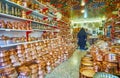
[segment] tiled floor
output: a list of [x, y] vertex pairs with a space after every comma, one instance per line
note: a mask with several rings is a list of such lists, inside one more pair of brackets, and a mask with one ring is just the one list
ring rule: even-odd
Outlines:
[[49, 74], [47, 74], [45, 78], [79, 78], [79, 68], [82, 55], [83, 57], [86, 53], [86, 52], [78, 50], [76, 50], [70, 59], [69, 59], [65, 62], [60, 65], [56, 68]]

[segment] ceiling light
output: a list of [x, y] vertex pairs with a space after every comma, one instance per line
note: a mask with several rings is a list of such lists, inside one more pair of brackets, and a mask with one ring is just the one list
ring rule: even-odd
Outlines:
[[87, 18], [88, 16], [88, 12], [86, 8], [85, 7], [84, 18]]
[[81, 5], [82, 6], [86, 5], [84, 4], [86, 3], [82, 0]]
[[86, 10], [81, 10], [81, 13], [84, 13], [85, 11]]

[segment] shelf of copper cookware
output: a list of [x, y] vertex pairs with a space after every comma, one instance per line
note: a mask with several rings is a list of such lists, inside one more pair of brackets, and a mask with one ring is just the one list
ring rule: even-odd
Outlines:
[[50, 5], [46, 4], [46, 5], [42, 3], [37, 0], [34, 0], [35, 2], [39, 4], [42, 8], [47, 8], [52, 11], [55, 11], [58, 10]]
[[48, 17], [48, 16], [41, 13], [37, 12], [34, 10], [23, 6], [11, 1], [7, 0], [6, 1], [6, 3], [8, 3], [15, 6], [28, 11], [31, 11], [32, 13], [33, 14], [40, 17]]
[[15, 16], [7, 14], [1, 13], [0, 12], [0, 16], [5, 17], [6, 17], [19, 20], [29, 21], [35, 23], [42, 24], [47, 26], [54, 27], [54, 25], [41, 22], [40, 22], [33, 20], [25, 18]]
[[47, 39], [34, 41], [26, 42], [17, 43], [13, 44], [1, 45], [0, 44], [0, 48], [10, 47], [19, 45], [24, 44], [26, 44], [38, 42], [48, 40], [54, 40], [59, 38], [54, 38], [52, 39]]

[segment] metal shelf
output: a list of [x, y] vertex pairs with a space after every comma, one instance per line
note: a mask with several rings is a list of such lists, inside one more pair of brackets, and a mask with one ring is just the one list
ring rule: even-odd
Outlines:
[[54, 18], [56, 18], [55, 15], [48, 13], [48, 16]]
[[12, 67], [9, 65], [5, 66], [0, 66], [0, 69], [4, 69], [5, 68]]
[[19, 5], [9, 0], [5, 0], [6, 2], [10, 4], [18, 7], [26, 10], [32, 11], [33, 10], [26, 7]]
[[0, 13], [0, 16], [10, 18], [19, 20], [30, 21], [34, 21], [29, 19], [24, 18], [11, 15], [2, 13]]
[[37, 41], [25, 42], [18, 43], [5, 45], [1, 45], [0, 47], [2, 48], [15, 46], [23, 44], [35, 43], [36, 42], [42, 41], [43, 40], [39, 40]]
[[13, 29], [8, 29], [0, 28], [0, 31], [19, 31], [23, 32], [30, 31], [34, 31], [32, 30], [25, 30]]
[[52, 32], [59, 32], [59, 30], [44, 30], [36, 29], [32, 29], [35, 31], [41, 32], [45, 31]]
[[11, 15], [2, 13], [0, 13], [0, 16], [10, 18], [19, 20], [30, 21], [34, 23], [37, 23], [46, 25], [51, 26], [55, 26], [53, 25], [41, 22], [39, 22], [29, 19], [24, 18]]
[[45, 30], [35, 29], [29, 30], [25, 30], [13, 29], [8, 29], [0, 28], [0, 31], [18, 31], [22, 32], [31, 31], [40, 31], [41, 32], [46, 31], [50, 31], [55, 32], [55, 30]]
[[50, 30], [42, 30], [38, 29], [34, 29], [32, 30], [41, 32], [46, 31], [52, 31]]
[[42, 24], [49, 26], [54, 26], [54, 25], [41, 22], [39, 22], [32, 20], [31, 22]]
[[[41, 5], [42, 8], [47, 8], [52, 11], [55, 10], [56, 10], [56, 9], [52, 7], [47, 5], [47, 6], [43, 4], [36, 0], [33, 0], [40, 5]], [[55, 15], [49, 14], [48, 12], [48, 16], [55, 18]]]
[[34, 41], [26, 42], [17, 43], [13, 44], [4, 45], [0, 45], [0, 48], [3, 48], [15, 46], [23, 44], [27, 44], [34, 43], [47, 40], [54, 40], [59, 38], [54, 38], [52, 39], [47, 39]]

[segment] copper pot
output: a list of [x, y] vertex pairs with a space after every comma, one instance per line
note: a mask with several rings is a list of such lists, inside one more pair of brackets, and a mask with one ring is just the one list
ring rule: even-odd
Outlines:
[[31, 78], [38, 78], [38, 73], [35, 73], [31, 75]]
[[5, 61], [7, 62], [2, 62], [1, 61], [0, 66], [6, 66], [11, 64], [11, 62], [9, 61]]
[[106, 54], [104, 57], [104, 60], [110, 62], [117, 62], [117, 55], [113, 53], [108, 53], [110, 54]]
[[92, 60], [96, 61], [103, 61], [103, 56], [100, 54], [94, 56], [95, 59]]
[[10, 55], [17, 55], [17, 50], [15, 49], [10, 49]]
[[9, 55], [9, 51], [3, 50], [1, 51], [0, 52], [0, 57], [10, 56]]
[[16, 49], [19, 49], [17, 50], [22, 49], [20, 50], [25, 49], [24, 46], [25, 45], [18, 45]]
[[22, 49], [18, 49], [17, 52], [19, 54], [21, 54], [25, 52], [24, 48], [22, 51]]
[[22, 66], [18, 68], [18, 71], [20, 75], [28, 76], [32, 73], [30, 73], [30, 69], [29, 68], [25, 66]]
[[93, 65], [95, 72], [99, 72], [103, 69], [105, 68], [102, 68], [102, 62], [94, 62], [94, 67]]
[[20, 53], [19, 52], [18, 57], [23, 57], [23, 55], [24, 54]]
[[118, 65], [115, 63], [108, 63], [106, 66], [107, 73], [108, 72], [112, 74], [118, 74], [119, 69], [118, 71]]
[[32, 69], [31, 72], [33, 74], [37, 73], [38, 71], [38, 69]]
[[8, 75], [13, 74], [15, 72], [15, 68], [11, 67], [10, 68], [6, 68], [4, 69], [4, 73]]
[[7, 55], [6, 57], [0, 57], [0, 63], [3, 62], [10, 61], [10, 59]]

